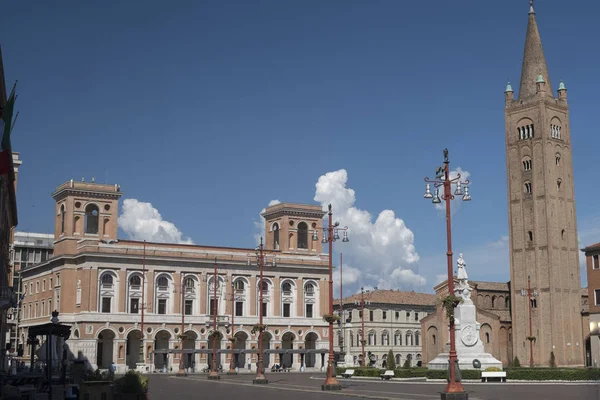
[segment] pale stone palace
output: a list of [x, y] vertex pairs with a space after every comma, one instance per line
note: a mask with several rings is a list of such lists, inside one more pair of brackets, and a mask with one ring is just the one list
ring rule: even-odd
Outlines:
[[[182, 329], [184, 334], [185, 367], [203, 368], [211, 363], [213, 340], [209, 338], [213, 327], [214, 267], [217, 263], [217, 306], [219, 363], [227, 369], [230, 359], [229, 349], [234, 336], [234, 349], [241, 349], [235, 360], [239, 368], [256, 368], [258, 333], [252, 333], [252, 327], [258, 323], [258, 288], [263, 290], [263, 316], [267, 329], [263, 334], [263, 346], [266, 351], [265, 366], [280, 363], [293, 368], [320, 368], [324, 362], [323, 348], [328, 348], [328, 324], [321, 319], [327, 310], [328, 257], [323, 253], [320, 228], [325, 214], [320, 206], [284, 203], [267, 208], [263, 214], [266, 234], [264, 280], [260, 286], [255, 249], [155, 243], [117, 239], [118, 204], [122, 193], [118, 185], [78, 182], [71, 180], [59, 186], [52, 195], [56, 203], [53, 257], [20, 270], [24, 296], [19, 327], [19, 343], [26, 343], [28, 327], [47, 322], [53, 310], [58, 310], [60, 322], [72, 325], [72, 336], [67, 342], [72, 356], [86, 359], [91, 367], [107, 368], [113, 361], [121, 372], [142, 363], [148, 371], [173, 367], [176, 371], [179, 361]], [[140, 359], [140, 340], [143, 340], [143, 354]], [[26, 345], [24, 359], [30, 359]], [[281, 355], [283, 349], [295, 350]], [[319, 237], [313, 241], [315, 229]]]
[[[365, 340], [364, 346], [366, 363], [381, 367], [386, 363], [389, 350], [393, 352], [396, 365], [400, 368], [407, 359], [412, 367], [422, 363], [422, 346], [421, 321], [431, 313], [435, 311], [436, 296], [431, 294], [393, 290], [380, 290], [376, 289], [344, 298], [340, 305], [340, 300], [335, 300], [334, 309], [342, 317], [338, 326], [335, 350], [345, 354], [345, 365], [362, 365], [362, 345], [361, 340]], [[364, 300], [364, 316], [362, 309], [362, 300]], [[343, 306], [343, 316], [339, 311]], [[364, 321], [364, 336], [362, 327]]]

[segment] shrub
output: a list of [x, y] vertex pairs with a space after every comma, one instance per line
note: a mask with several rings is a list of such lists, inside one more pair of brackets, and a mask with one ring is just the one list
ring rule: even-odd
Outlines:
[[115, 387], [117, 392], [123, 394], [143, 394], [147, 393], [148, 387], [148, 378], [134, 371], [128, 371], [124, 376], [120, 378], [115, 381]]
[[[427, 379], [442, 379], [446, 380], [448, 376], [448, 372], [445, 368], [444, 370], [427, 370], [426, 375]], [[461, 379], [477, 379], [475, 380], [481, 379], [481, 372], [478, 370], [464, 370], [460, 369]]]
[[546, 368], [511, 368], [507, 370], [507, 379], [520, 380], [538, 380], [542, 381], [551, 380], [573, 381], [596, 380], [600, 380], [600, 369], [596, 368], [589, 368], [585, 369], [581, 368]]
[[392, 350], [390, 349], [388, 352], [386, 362], [387, 360], [387, 369], [391, 370], [395, 370], [396, 368], [394, 355]]
[[553, 351], [551, 351], [550, 356], [550, 366], [551, 368], [555, 368], [556, 367], [556, 363], [555, 356]]
[[512, 367], [516, 368], [520, 368], [521, 366], [520, 362], [518, 358], [519, 357], [515, 357], [512, 364]]
[[[379, 378], [385, 371], [384, 369], [373, 368], [363, 367], [337, 368], [336, 373], [341, 376], [347, 369], [352, 369], [355, 371], [354, 376], [375, 377]], [[420, 378], [425, 377], [428, 372], [427, 368], [411, 368], [407, 369], [394, 369], [394, 377], [399, 378]]]

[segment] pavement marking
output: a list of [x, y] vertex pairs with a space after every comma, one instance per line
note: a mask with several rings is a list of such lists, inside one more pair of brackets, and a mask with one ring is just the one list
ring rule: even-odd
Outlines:
[[[519, 385], [523, 386], [538, 385], [585, 386], [588, 385], [599, 385], [600, 381], [538, 381], [516, 380], [504, 382], [487, 382], [464, 380], [463, 379], [462, 384], [467, 385], [499, 385], [503, 386], [510, 385]], [[381, 384], [399, 384], [422, 385], [434, 385], [447, 384], [446, 380], [415, 381], [401, 380], [393, 380], [380, 381], [374, 378], [372, 379], [361, 377], [361, 379], [354, 378], [354, 381], [373, 382], [373, 383], [377, 382]], [[310, 379], [318, 380], [323, 378], [310, 376]], [[340, 382], [351, 381], [352, 378], [349, 379], [340, 380]]]
[[[237, 386], [242, 386], [258, 388], [273, 389], [310, 393], [319, 393], [329, 395], [335, 395], [349, 397], [356, 397], [368, 399], [383, 400], [387, 400], [391, 398], [390, 396], [381, 396], [362, 394], [363, 393], [350, 392], [346, 389], [341, 391], [327, 391], [317, 390], [313, 388], [309, 389], [302, 389], [291, 387], [296, 385], [286, 385], [274, 383], [265, 385], [257, 385], [245, 383], [235, 382], [224, 380], [202, 380], [194, 378], [182, 377], [170, 377], [173, 379], [185, 379], [200, 382], [220, 384], [225, 384]], [[438, 396], [418, 394], [387, 392], [377, 392], [375, 393], [392, 394], [394, 395], [393, 399], [402, 400], [414, 400], [414, 396], [418, 396], [433, 399], [438, 399]], [[298, 386], [302, 387], [306, 388], [306, 386]], [[479, 399], [473, 398], [473, 400], [477, 400]], [[359, 389], [358, 392], [362, 392]]]

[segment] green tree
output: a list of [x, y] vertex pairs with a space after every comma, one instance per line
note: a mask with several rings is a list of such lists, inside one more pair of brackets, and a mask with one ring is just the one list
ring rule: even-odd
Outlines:
[[387, 360], [387, 369], [390, 370], [395, 370], [396, 368], [394, 355], [392, 350], [390, 349], [388, 352], [386, 362]]
[[521, 367], [520, 360], [519, 361], [518, 357], [515, 357], [513, 361], [512, 366], [516, 368], [520, 368]]
[[556, 361], [555, 356], [553, 351], [551, 351], [550, 356], [550, 366], [551, 368], [555, 368], [556, 366]]
[[403, 365], [403, 368], [407, 369], [411, 368], [411, 364], [412, 356], [413, 355], [409, 354], [406, 359]]

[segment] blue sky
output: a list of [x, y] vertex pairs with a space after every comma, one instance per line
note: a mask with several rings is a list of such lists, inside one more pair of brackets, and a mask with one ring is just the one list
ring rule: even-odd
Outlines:
[[[19, 120], [13, 135], [13, 147], [23, 158], [18, 190], [20, 230], [50, 232], [53, 226], [53, 188], [71, 178], [121, 184], [124, 197], [153, 205], [138, 212], [157, 210], [168, 226], [198, 244], [253, 247], [261, 210], [272, 200], [315, 203], [315, 184], [324, 174], [345, 169], [348, 180], [342, 188], [353, 188], [354, 207], [372, 214], [373, 222], [383, 210], [393, 210], [397, 219], [375, 241], [388, 241], [387, 233], [412, 231], [415, 237], [392, 238], [394, 260], [374, 250], [390, 248], [373, 241], [369, 258], [356, 252], [357, 240], [345, 247], [337, 243], [334, 250], [347, 252], [349, 265], [358, 275], [348, 281], [348, 291], [386, 279], [394, 267], [413, 271], [413, 275], [399, 275], [399, 287], [429, 291], [445, 269], [445, 227], [442, 215], [423, 199], [424, 180], [442, 160], [442, 148], [449, 147], [451, 166], [470, 172], [473, 201], [459, 206], [453, 220], [455, 253], [463, 252], [472, 280], [509, 280], [507, 234], [508, 229], [504, 137], [504, 89], [508, 79], [518, 88], [529, 2], [435, 1], [418, 2], [329, 0], [325, 1], [204, 1], [82, 2], [64, 0], [60, 2], [9, 2], [3, 6], [0, 34], [8, 86], [19, 79]], [[600, 2], [589, 0], [574, 2], [547, 0], [536, 3], [537, 18], [554, 87], [562, 77], [569, 90], [579, 231], [582, 246], [600, 241], [600, 212], [597, 207], [596, 167], [598, 94], [600, 82], [597, 78]], [[342, 175], [328, 176], [339, 183]], [[396, 263], [391, 269], [377, 264]]]

